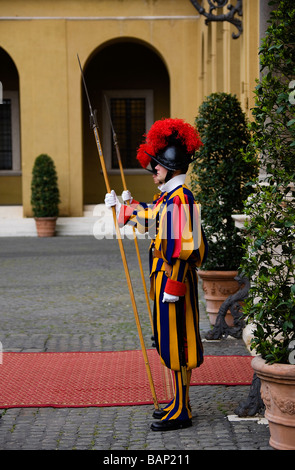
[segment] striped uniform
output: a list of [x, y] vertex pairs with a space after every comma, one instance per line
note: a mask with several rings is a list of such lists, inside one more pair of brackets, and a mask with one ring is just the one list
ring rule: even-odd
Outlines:
[[[124, 206], [118, 221], [122, 225], [128, 222], [135, 225], [140, 233], [148, 232], [152, 240], [149, 252], [151, 288], [150, 295], [154, 302], [154, 332], [156, 347], [162, 361], [167, 367], [175, 372], [175, 397], [173, 401], [167, 408], [167, 414], [165, 419], [187, 419], [191, 416], [188, 404], [188, 387], [192, 369], [201, 365], [203, 361], [203, 349], [199, 332], [199, 318], [196, 268], [207, 258], [207, 243], [200, 222], [200, 209], [186, 185], [179, 185], [167, 193], [155, 196], [152, 207], [133, 201], [132, 206]], [[162, 302], [164, 292], [179, 296], [179, 300], [175, 302]]]

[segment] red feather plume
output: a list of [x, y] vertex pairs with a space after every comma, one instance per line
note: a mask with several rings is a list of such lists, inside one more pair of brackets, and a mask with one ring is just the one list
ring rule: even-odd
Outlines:
[[178, 140], [180, 144], [185, 146], [189, 155], [191, 155], [201, 147], [202, 143], [199, 134], [195, 128], [181, 119], [175, 119], [169, 118], [157, 121], [152, 125], [147, 135], [147, 141], [154, 149], [156, 153], [166, 147], [169, 143], [169, 137], [173, 136]]
[[152, 148], [146, 143], [142, 143], [138, 148], [137, 153], [137, 159], [140, 163], [143, 168], [146, 168], [150, 162], [151, 161], [151, 157], [148, 154], [154, 155]]
[[192, 155], [199, 149], [202, 144], [198, 131], [191, 125], [180, 119], [165, 118], [157, 121], [152, 125], [146, 136], [146, 142], [140, 145], [137, 151], [137, 158], [142, 167], [146, 168], [152, 158], [147, 154], [155, 155], [170, 144], [171, 146], [171, 138], [176, 139], [179, 143], [185, 147], [188, 155]]

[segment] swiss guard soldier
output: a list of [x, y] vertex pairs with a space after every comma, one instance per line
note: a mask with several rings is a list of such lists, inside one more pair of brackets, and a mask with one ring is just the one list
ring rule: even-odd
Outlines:
[[137, 158], [143, 167], [152, 172], [155, 184], [159, 185], [160, 193], [155, 196], [152, 206], [134, 201], [129, 191], [123, 191], [122, 196], [124, 201], [129, 200], [129, 205], [121, 205], [114, 191], [106, 195], [105, 203], [108, 208], [115, 206], [120, 226], [127, 223], [135, 225], [139, 233], [148, 232], [151, 239], [149, 252], [151, 289], [150, 296], [154, 302], [153, 316], [155, 344], [163, 364], [174, 372], [175, 398], [163, 409], [154, 411], [153, 416], [156, 420], [151, 426], [152, 431], [167, 431], [192, 426], [192, 415], [189, 400], [189, 387], [192, 369], [200, 366], [203, 361], [203, 349], [199, 331], [199, 316], [196, 268], [200, 266], [207, 256], [207, 243], [201, 225], [200, 207], [195, 201], [192, 193], [185, 184], [186, 173], [193, 156], [202, 144], [198, 133], [194, 127], [180, 119], [162, 119], [154, 123], [146, 136], [145, 142], [141, 144], [137, 152]]

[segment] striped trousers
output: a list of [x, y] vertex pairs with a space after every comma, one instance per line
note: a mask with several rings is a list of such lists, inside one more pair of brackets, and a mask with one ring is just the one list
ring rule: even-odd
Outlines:
[[195, 270], [188, 269], [186, 276], [186, 293], [184, 297], [180, 297], [180, 300], [174, 303], [162, 302], [165, 286], [167, 281], [167, 277], [164, 271], [158, 271], [153, 274], [152, 282], [154, 282], [154, 334], [156, 347], [163, 364], [174, 372], [175, 396], [171, 403], [165, 408], [167, 415], [162, 419], [187, 419], [191, 417], [191, 412], [189, 406], [189, 386], [191, 375], [191, 369], [195, 368], [201, 365], [203, 361], [203, 349], [199, 331], [199, 316], [197, 286], [197, 275]]

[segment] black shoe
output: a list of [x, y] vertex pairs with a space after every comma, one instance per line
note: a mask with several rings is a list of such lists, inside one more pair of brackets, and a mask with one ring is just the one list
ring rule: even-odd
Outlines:
[[153, 414], [153, 418], [158, 419], [162, 419], [169, 411], [170, 410], [165, 411], [165, 409], [157, 409], [159, 410], [154, 410]]
[[183, 420], [172, 419], [170, 420], [165, 420], [157, 422], [152, 423], [151, 428], [154, 431], [163, 431], [161, 432], [167, 431], [180, 429], [187, 428], [193, 425], [191, 419]]

